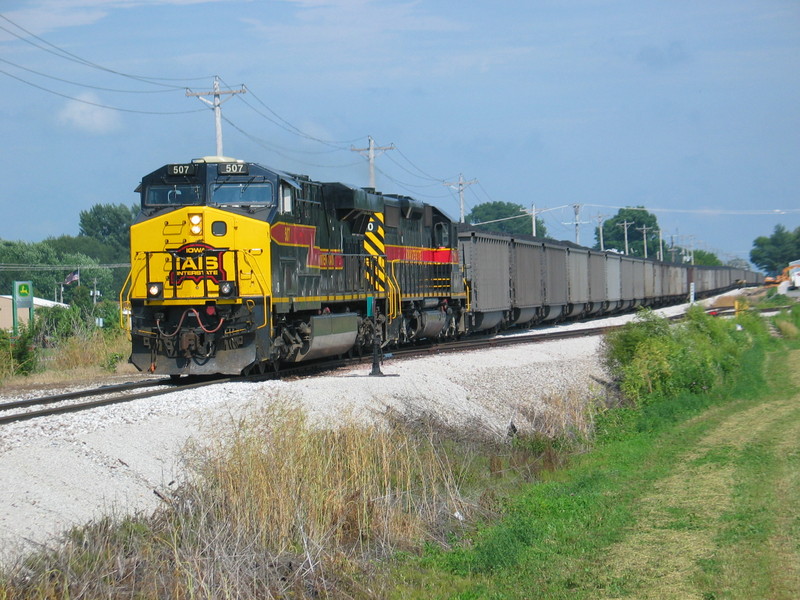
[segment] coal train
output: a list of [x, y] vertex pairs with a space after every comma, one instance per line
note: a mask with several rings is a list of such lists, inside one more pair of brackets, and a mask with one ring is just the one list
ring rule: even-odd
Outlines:
[[139, 370], [172, 375], [260, 373], [287, 364], [371, 349], [376, 342], [382, 346], [405, 344], [424, 339], [449, 339], [468, 334], [566, 319], [606, 315], [643, 306], [655, 306], [686, 301], [691, 289], [699, 297], [762, 280], [759, 274], [742, 269], [677, 265], [592, 250], [568, 243], [530, 237], [493, 235], [459, 225], [436, 207], [407, 196], [380, 193], [373, 189], [323, 182], [226, 157], [209, 157], [166, 165], [143, 177], [138, 188], [142, 207], [131, 228], [131, 269], [119, 298], [131, 340], [131, 361]]

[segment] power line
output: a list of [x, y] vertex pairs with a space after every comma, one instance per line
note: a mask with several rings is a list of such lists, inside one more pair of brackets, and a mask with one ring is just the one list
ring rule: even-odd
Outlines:
[[403, 158], [426, 178], [437, 183], [442, 183], [443, 179], [435, 177], [429, 174], [423, 170], [414, 163], [398, 148], [396, 148], [398, 152]]
[[0, 29], [6, 32], [22, 41], [65, 60], [71, 61], [89, 67], [123, 77], [154, 85], [176, 89], [181, 89], [185, 86], [180, 86], [173, 84], [162, 83], [162, 81], [192, 81], [200, 78], [188, 78], [176, 79], [157, 77], [148, 77], [129, 74], [106, 67], [88, 60], [55, 45], [31, 32], [2, 14], [0, 14], [1, 18], [46, 46], [40, 45], [21, 35], [1, 25]]
[[279, 146], [271, 144], [260, 138], [248, 132], [223, 114], [222, 120], [228, 124], [248, 139], [268, 151], [288, 160], [300, 163], [306, 166], [330, 169], [345, 168], [362, 164], [361, 160], [349, 163], [337, 165], [329, 165], [314, 163], [303, 160], [284, 154], [283, 150], [288, 151]]
[[389, 174], [376, 165], [375, 170], [384, 177], [394, 183], [399, 187], [405, 189], [408, 193], [420, 198], [437, 199], [450, 198], [453, 196], [449, 194], [436, 195], [427, 193], [423, 193], [409, 189], [409, 188], [418, 186], [399, 180]]
[[175, 91], [172, 89], [144, 90], [126, 90], [89, 85], [57, 77], [31, 69], [13, 62], [0, 58], [0, 61], [33, 74], [53, 80], [89, 89], [119, 93], [143, 94], [164, 93], [169, 93]]
[[[416, 177], [422, 179], [429, 179], [427, 176], [423, 178], [418, 175], [414, 173], [398, 162], [392, 158], [392, 156], [387, 154], [386, 157], [398, 167], [413, 177]], [[420, 187], [420, 188], [437, 186], [441, 184], [443, 180], [439, 179], [430, 178], [431, 183], [419, 184], [406, 184], [412, 187]], [[395, 145], [394, 149], [400, 151]]]
[[739, 215], [743, 216], [750, 215], [776, 215], [800, 213], [800, 208], [788, 209], [739, 210], [711, 209], [682, 209], [664, 208], [620, 206], [615, 206], [599, 204], [583, 204], [585, 206], [623, 210], [638, 210], [652, 212], [683, 213], [688, 214], [703, 214], [711, 216], [720, 215]]
[[133, 109], [129, 109], [107, 105], [67, 95], [31, 82], [11, 74], [4, 70], [0, 69], [0, 73], [33, 87], [57, 96], [85, 104], [116, 111], [141, 114], [156, 115], [166, 115], [187, 114], [201, 111], [206, 109], [201, 109], [185, 111], [148, 111]]
[[0, 263], [0, 271], [58, 271], [82, 269], [105, 269], [126, 268], [130, 268], [130, 263], [94, 264], [72, 264], [58, 265], [36, 264]]
[[270, 122], [292, 134], [333, 147], [340, 150], [347, 150], [346, 145], [357, 141], [363, 139], [363, 136], [351, 140], [339, 141], [325, 140], [304, 132], [287, 120], [282, 117], [255, 94], [252, 89], [246, 88], [248, 93], [262, 106], [276, 118], [274, 119], [268, 116], [254, 107], [242, 97], [237, 98], [257, 114]]

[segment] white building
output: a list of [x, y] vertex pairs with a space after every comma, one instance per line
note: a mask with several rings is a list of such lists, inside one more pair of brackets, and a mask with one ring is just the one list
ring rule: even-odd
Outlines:
[[[11, 330], [13, 327], [13, 300], [11, 295], [0, 295], [0, 329]], [[58, 306], [59, 307], [68, 308], [67, 304], [60, 303], [40, 298], [34, 297], [34, 313], [37, 308], [52, 307]], [[29, 309], [18, 309], [18, 324], [23, 325], [28, 323], [29, 313]]]

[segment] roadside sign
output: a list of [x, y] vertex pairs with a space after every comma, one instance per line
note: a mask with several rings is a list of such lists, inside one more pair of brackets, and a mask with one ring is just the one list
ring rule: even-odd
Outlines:
[[17, 308], [27, 308], [29, 309], [33, 307], [33, 296], [32, 283], [29, 281], [15, 281], [14, 284], [13, 293]]
[[17, 337], [19, 328], [18, 319], [18, 309], [23, 309], [27, 308], [29, 311], [29, 323], [33, 323], [34, 310], [32, 281], [13, 281], [12, 305], [13, 321], [13, 335]]

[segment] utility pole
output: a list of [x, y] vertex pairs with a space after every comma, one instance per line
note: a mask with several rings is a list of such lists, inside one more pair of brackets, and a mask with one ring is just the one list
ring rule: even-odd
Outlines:
[[662, 231], [659, 227], [658, 231], [659, 241], [659, 245], [658, 260], [663, 261], [664, 259], [663, 248], [663, 244]]
[[598, 224], [599, 237], [600, 251], [604, 251], [603, 223], [603, 220], [609, 215], [596, 215], [595, 218], [597, 220]]
[[[468, 181], [464, 181], [463, 174], [459, 174], [459, 178], [458, 182], [444, 182], [444, 185], [451, 187], [458, 185], [460, 212], [460, 222], [465, 223], [464, 198], [464, 188], [469, 185], [475, 184], [479, 181], [475, 179]], [[535, 214], [533, 218], [535, 219]]]
[[[395, 149], [393, 143], [388, 146], [382, 146], [376, 147], [372, 137], [368, 136], [368, 148], [359, 148], [351, 147], [351, 151], [362, 153], [366, 152], [367, 154], [369, 165], [369, 187], [374, 190], [376, 186], [375, 181], [375, 160], [376, 156], [379, 156], [386, 151]], [[374, 154], [377, 150], [379, 154]]]
[[[219, 76], [214, 77], [213, 91], [195, 93], [187, 89], [186, 94], [187, 97], [196, 97], [213, 109], [215, 114], [216, 144], [216, 156], [223, 156], [222, 128], [221, 123], [221, 103], [222, 105], [221, 95], [228, 94], [233, 95], [247, 92], [243, 84], [241, 90], [229, 90], [221, 91], [219, 85]], [[205, 96], [213, 96], [213, 101], [203, 97]], [[231, 98], [225, 98], [226, 101]]]
[[644, 225], [640, 228], [636, 228], [637, 230], [642, 232], [643, 236], [644, 254], [645, 260], [648, 256], [647, 241], [646, 232], [654, 228]]
[[629, 251], [628, 242], [628, 227], [634, 224], [634, 222], [629, 222], [626, 220], [621, 223], [618, 223], [618, 226], [624, 227], [624, 237], [625, 251], [625, 255], [628, 255]]
[[575, 216], [575, 221], [570, 223], [564, 223], [564, 225], [575, 225], [575, 243], [580, 245], [580, 240], [579, 225], [589, 223], [580, 221], [580, 211], [583, 205], [577, 204], [573, 204], [573, 208]]
[[531, 207], [532, 227], [532, 236], [535, 237], [537, 232], [536, 217], [535, 203], [532, 203]]

